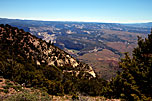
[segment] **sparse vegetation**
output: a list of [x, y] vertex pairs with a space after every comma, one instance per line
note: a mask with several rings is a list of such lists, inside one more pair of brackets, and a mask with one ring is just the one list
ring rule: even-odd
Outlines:
[[51, 101], [51, 98], [47, 95], [42, 95], [38, 93], [34, 92], [30, 93], [31, 92], [20, 92], [22, 93], [18, 93], [8, 97], [5, 99], [3, 100], [6, 101]]

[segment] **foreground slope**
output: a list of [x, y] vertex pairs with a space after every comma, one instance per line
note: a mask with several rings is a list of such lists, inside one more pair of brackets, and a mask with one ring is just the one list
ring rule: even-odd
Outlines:
[[96, 75], [91, 67], [85, 64], [78, 61], [72, 57], [68, 54], [58, 48], [47, 42], [37, 38], [33, 36], [29, 33], [25, 32], [21, 29], [16, 28], [9, 25], [2, 25], [4, 24], [0, 25], [0, 76], [2, 76], [7, 79], [17, 82], [20, 84], [24, 84], [27, 87], [41, 88], [42, 90], [46, 91], [50, 94], [55, 95], [74, 94], [78, 92], [87, 94], [88, 95], [98, 95], [102, 93], [103, 89], [102, 87], [106, 84], [105, 80], [96, 78]]
[[[65, 52], [54, 46], [50, 43], [46, 43], [48, 42], [42, 40], [38, 38], [37, 38], [29, 33], [25, 32], [14, 27], [12, 27], [8, 25], [4, 26], [5, 25], [1, 25], [0, 28], [0, 43], [5, 43], [6, 45], [7, 46], [1, 45], [1, 47], [0, 48], [4, 50], [8, 49], [9, 51], [10, 47], [15, 47], [15, 55], [22, 56], [28, 59], [31, 59], [35, 61], [37, 65], [45, 64], [46, 65], [51, 65], [59, 67], [63, 66], [66, 67], [71, 67], [76, 70], [78, 71], [82, 70], [90, 74], [94, 77], [95, 77], [95, 74], [92, 68], [92, 67], [89, 66], [85, 64], [78, 61]], [[72, 71], [68, 71], [66, 72], [70, 72]]]

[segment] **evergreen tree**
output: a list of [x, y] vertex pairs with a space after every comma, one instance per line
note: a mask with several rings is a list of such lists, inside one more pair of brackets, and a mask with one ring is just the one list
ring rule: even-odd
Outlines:
[[107, 96], [115, 98], [121, 98], [129, 100], [147, 100], [151, 99], [152, 95], [151, 90], [152, 92], [152, 30], [150, 36], [149, 34], [147, 39], [146, 37], [145, 40], [140, 37], [138, 37], [138, 44], [137, 48], [135, 48], [132, 55], [133, 56], [131, 59], [127, 53], [125, 53], [125, 58], [123, 58], [119, 64], [119, 65], [122, 70], [122, 72], [117, 75], [110, 83], [107, 91]]

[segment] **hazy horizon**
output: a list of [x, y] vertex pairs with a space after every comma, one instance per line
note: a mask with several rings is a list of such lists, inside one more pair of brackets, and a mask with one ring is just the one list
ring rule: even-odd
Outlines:
[[78, 22], [83, 23], [83, 22], [86, 23], [110, 23], [123, 24], [134, 24], [147, 23], [152, 23], [152, 21], [148, 22], [133, 22], [135, 23], [130, 22], [126, 23], [120, 22], [121, 23], [117, 22], [101, 22], [87, 21], [64, 21], [60, 20], [62, 21], [56, 20], [43, 20], [33, 19], [29, 19], [15, 18], [4, 18], [0, 17], [0, 20], [2, 18], [3, 19], [7, 19], [20, 20], [25, 20], [38, 21], [48, 21], [52, 22], [50, 21], [54, 22], [52, 21], [61, 22], [74, 22], [78, 23], [76, 22], [80, 23]]

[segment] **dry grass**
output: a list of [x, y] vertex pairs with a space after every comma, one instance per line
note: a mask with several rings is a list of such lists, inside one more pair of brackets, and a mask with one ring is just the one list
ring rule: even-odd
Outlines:
[[49, 95], [45, 92], [43, 92], [37, 89], [34, 89], [23, 87], [19, 90], [14, 89], [13, 86], [17, 86], [18, 85], [19, 87], [19, 84], [16, 83], [7, 79], [5, 79], [2, 77], [0, 77], [0, 89], [5, 89], [3, 88], [7, 89], [3, 86], [5, 86], [12, 85], [10, 86], [9, 86], [8, 91], [7, 93], [1, 90], [0, 93], [0, 100], [3, 101], [121, 101], [118, 99], [106, 99], [105, 97], [101, 96], [94, 97], [90, 96], [86, 96], [78, 95], [78, 100], [76, 100], [72, 99], [72, 96], [70, 95], [59, 96]]

